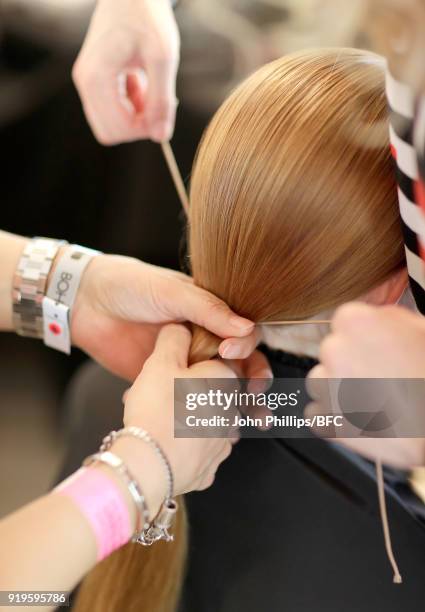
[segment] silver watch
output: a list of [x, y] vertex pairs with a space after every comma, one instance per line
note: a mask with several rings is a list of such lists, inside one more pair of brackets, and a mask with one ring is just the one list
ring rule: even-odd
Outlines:
[[16, 332], [20, 335], [36, 338], [43, 338], [43, 315], [42, 302], [46, 291], [47, 281], [51, 267], [59, 249], [66, 242], [38, 237], [31, 240], [24, 249], [15, 274], [13, 284], [13, 321]]

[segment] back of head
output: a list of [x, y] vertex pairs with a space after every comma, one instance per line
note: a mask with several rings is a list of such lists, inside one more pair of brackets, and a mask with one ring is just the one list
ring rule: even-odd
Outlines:
[[[390, 152], [384, 80], [384, 62], [378, 55], [354, 49], [315, 49], [286, 56], [261, 68], [237, 88], [217, 112], [205, 134], [197, 154], [191, 184], [189, 238], [190, 262], [195, 282], [222, 298], [238, 313], [255, 321], [305, 318], [360, 296], [384, 281], [403, 264], [403, 250], [394, 174]], [[192, 360], [210, 357], [218, 347], [212, 336], [198, 329], [194, 337]]]

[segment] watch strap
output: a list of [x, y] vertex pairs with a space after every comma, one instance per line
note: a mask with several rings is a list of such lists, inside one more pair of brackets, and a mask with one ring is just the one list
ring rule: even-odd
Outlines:
[[27, 244], [22, 254], [14, 276], [12, 297], [13, 303], [13, 321], [16, 332], [20, 335], [36, 338], [43, 338], [43, 310], [42, 303], [45, 293], [49, 274], [54, 260], [60, 247], [65, 242], [46, 238], [35, 237]]

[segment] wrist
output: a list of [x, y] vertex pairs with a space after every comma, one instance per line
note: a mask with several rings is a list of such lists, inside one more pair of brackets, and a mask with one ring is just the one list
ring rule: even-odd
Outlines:
[[[71, 499], [90, 526], [96, 543], [97, 561], [101, 561], [115, 550], [128, 543], [134, 532], [134, 524], [131, 519], [132, 515], [132, 509], [128, 502], [120, 481], [115, 479], [114, 474], [92, 463], [90, 467], [83, 467], [73, 474], [54, 489], [53, 494], [62, 495]], [[108, 463], [99, 464], [106, 467]]]
[[126, 505], [131, 526], [132, 533], [135, 531], [137, 522], [137, 512], [135, 504], [127, 486], [117, 472], [112, 468], [103, 464], [99, 464], [90, 466], [86, 469], [99, 471], [106, 475], [113, 483], [120, 493]]
[[[18, 335], [39, 339], [44, 339], [46, 344], [46, 333], [47, 329], [52, 334], [61, 334], [61, 341], [64, 336], [63, 330], [55, 319], [59, 318], [58, 314], [52, 312], [51, 304], [46, 301], [48, 290], [48, 277], [57, 254], [64, 241], [42, 237], [35, 237], [30, 240], [26, 241], [24, 249], [20, 251], [19, 260], [15, 260], [11, 295], [12, 299], [12, 327]], [[6, 248], [6, 267], [11, 255], [17, 252], [8, 239], [2, 236], [3, 240], [1, 244], [2, 250]], [[60, 319], [66, 330], [68, 326], [66, 314], [62, 311]], [[11, 237], [16, 244], [17, 237]]]
[[117, 439], [112, 445], [110, 450], [124, 461], [130, 472], [137, 481], [146, 500], [150, 515], [151, 520], [155, 517], [165, 497], [166, 491], [166, 481], [164, 473], [164, 469], [151, 447], [145, 443], [137, 439], [128, 437]]
[[71, 246], [68, 244], [64, 244], [64, 245], [60, 247], [50, 269], [47, 280], [47, 287], [50, 287], [51, 282], [54, 272], [56, 269], [60, 260], [66, 251]]
[[75, 310], [80, 308], [81, 300], [86, 301], [83, 297], [83, 288], [88, 270], [92, 265], [93, 260], [101, 253], [78, 245], [72, 244], [61, 247], [50, 270], [47, 286], [46, 297], [43, 301], [44, 329], [44, 341], [46, 345], [69, 354], [71, 350], [71, 344], [75, 342], [73, 331], [73, 321]]

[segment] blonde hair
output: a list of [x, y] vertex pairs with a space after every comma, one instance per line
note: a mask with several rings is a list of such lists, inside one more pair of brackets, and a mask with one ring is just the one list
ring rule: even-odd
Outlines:
[[175, 541], [171, 543], [159, 542], [151, 547], [146, 547], [133, 543], [129, 543], [96, 566], [87, 576], [80, 587], [75, 606], [76, 612], [173, 612], [177, 607], [181, 590], [187, 550], [187, 526], [186, 513], [183, 500], [179, 500], [179, 508], [176, 524], [173, 530]]
[[[384, 281], [403, 265], [404, 253], [395, 182], [389, 144], [383, 59], [373, 53], [351, 49], [319, 49], [295, 53], [266, 65], [243, 83], [223, 104], [208, 127], [198, 151], [191, 182], [191, 209], [189, 229], [190, 263], [195, 282], [222, 298], [237, 312], [256, 322], [286, 319], [304, 319], [362, 295]], [[195, 361], [215, 354], [218, 342], [204, 330], [196, 329], [192, 354]]]
[[[395, 184], [390, 156], [382, 59], [372, 54], [349, 49], [322, 49], [293, 54], [265, 66], [239, 86], [219, 110], [207, 130], [198, 151], [192, 178], [189, 229], [190, 261], [196, 283], [221, 297], [238, 312], [256, 321], [305, 318], [358, 296], [383, 282], [404, 263], [404, 258]], [[77, 612], [132, 611], [173, 612], [180, 588], [186, 543], [184, 524], [182, 517], [174, 545], [157, 545], [146, 551], [129, 545], [98, 566], [84, 582], [77, 604]], [[193, 335], [192, 361], [212, 356], [216, 351], [218, 339], [198, 327]]]

